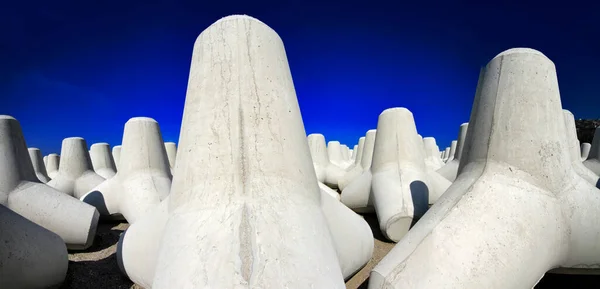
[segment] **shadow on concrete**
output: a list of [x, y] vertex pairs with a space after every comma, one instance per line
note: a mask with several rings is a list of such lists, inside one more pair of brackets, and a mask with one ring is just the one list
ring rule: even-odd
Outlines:
[[596, 184], [596, 188], [599, 188], [600, 190], [600, 180], [599, 178]]
[[82, 288], [98, 289], [103, 288], [129, 289], [134, 283], [121, 273], [117, 265], [116, 256], [114, 253], [103, 259], [95, 261], [78, 261], [80, 262], [69, 261], [67, 276], [64, 282], [60, 289]]
[[554, 288], [559, 289], [567, 288], [572, 289], [595, 288], [599, 288], [600, 280], [600, 275], [580, 275], [562, 274], [546, 273], [544, 277], [540, 281], [534, 288], [537, 289], [547, 289]]
[[372, 213], [363, 213], [361, 214], [370, 227], [374, 238], [382, 242], [389, 243], [395, 243], [385, 238], [383, 234], [380, 229], [378, 220], [376, 214]]
[[426, 213], [429, 207], [429, 191], [427, 185], [421, 181], [413, 181], [410, 185], [410, 190], [414, 208], [414, 214], [413, 219], [411, 225], [411, 229], [415, 225], [420, 218]]
[[98, 252], [104, 250], [113, 245], [116, 244], [119, 239], [120, 235], [123, 231], [123, 230], [113, 228], [118, 225], [122, 222], [114, 221], [101, 221], [98, 225], [96, 233], [93, 244], [88, 249], [84, 250], [69, 250], [69, 254], [87, 253], [91, 253]]

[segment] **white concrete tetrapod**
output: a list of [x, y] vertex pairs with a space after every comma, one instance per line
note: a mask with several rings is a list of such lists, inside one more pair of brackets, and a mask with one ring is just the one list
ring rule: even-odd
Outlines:
[[117, 172], [119, 168], [119, 164], [121, 157], [121, 151], [122, 147], [121, 145], [117, 145], [112, 148], [112, 154], [116, 169], [117, 169]]
[[322, 187], [321, 192], [321, 207], [330, 231], [336, 249], [337, 255], [344, 279], [348, 280], [367, 264], [373, 255], [374, 245], [374, 238], [370, 227], [363, 217], [358, 215], [337, 200], [333, 198]]
[[458, 137], [456, 144], [455, 151], [450, 160], [446, 162], [446, 164], [441, 168], [436, 171], [445, 178], [452, 182], [456, 179], [461, 156], [465, 153], [463, 152], [464, 148], [464, 142], [468, 129], [468, 123], [463, 123], [460, 127]]
[[343, 169], [330, 162], [324, 136], [321, 134], [309, 134], [307, 139], [315, 172], [319, 181], [334, 189], [338, 188], [338, 181], [346, 173]]
[[52, 153], [47, 156], [47, 161], [46, 168], [47, 174], [51, 180], [52, 179], [55, 178], [58, 173], [58, 171], [60, 160], [60, 156], [56, 154]]
[[46, 183], [51, 180], [47, 174], [46, 168], [43, 162], [42, 156], [40, 150], [37, 148], [28, 148], [28, 150], [29, 156], [33, 166], [33, 168], [38, 180], [43, 183]]
[[47, 164], [48, 156], [44, 156], [43, 159], [44, 166]]
[[444, 151], [444, 160], [443, 158], [444, 163], [446, 163], [450, 155], [450, 147], [446, 147]]
[[358, 144], [356, 145], [354, 145], [353, 149], [351, 151], [351, 159], [354, 161], [356, 161], [356, 157], [358, 150]]
[[591, 147], [589, 153], [588, 158], [583, 162], [585, 166], [597, 175], [600, 176], [600, 127], [596, 128]]
[[361, 157], [361, 162], [360, 166], [357, 166], [344, 175], [339, 184], [343, 187], [341, 197], [341, 202], [356, 212], [365, 213], [373, 212], [371, 193], [371, 182], [372, 178], [371, 171], [371, 164], [373, 155], [373, 151], [376, 135], [376, 130], [369, 130], [366, 135], [363, 150]]
[[177, 151], [177, 147], [175, 143], [173, 142], [165, 142], [164, 144], [166, 151], [166, 155], [167, 153], [168, 160], [171, 170], [173, 170], [175, 166]]
[[584, 166], [582, 160], [581, 162], [580, 147], [579, 142], [577, 136], [576, 125], [574, 116], [571, 112], [567, 110], [563, 110], [566, 132], [566, 136], [571, 161], [572, 161], [573, 168], [580, 176], [591, 184], [600, 188], [600, 180], [599, 176]]
[[170, 190], [172, 176], [166, 151], [158, 123], [153, 119], [145, 117], [135, 117], [127, 121], [124, 128], [122, 144], [122, 155], [120, 168], [115, 176], [93, 188], [80, 199], [96, 207], [102, 216], [111, 219], [120, 219], [124, 217], [130, 224], [134, 224], [138, 219], [147, 213], [167, 196]]
[[106, 179], [113, 177], [116, 173], [116, 166], [111, 151], [109, 143], [96, 143], [91, 145], [89, 153], [93, 169], [97, 174]]
[[2, 159], [0, 163], [0, 204], [5, 206], [29, 220], [59, 235], [64, 241], [69, 249], [87, 249], [92, 243], [96, 230], [99, 214], [94, 208], [39, 182], [35, 173], [22, 132], [19, 122], [12, 117], [3, 115], [0, 119], [0, 155]]
[[354, 160], [356, 165], [360, 165], [361, 163], [362, 156], [364, 147], [365, 137], [363, 136], [364, 137], [360, 137], [358, 143], [357, 147], [354, 153], [355, 154], [355, 158]]
[[330, 162], [335, 165], [344, 170], [348, 168], [349, 167], [351, 163], [347, 160], [345, 158], [343, 152], [343, 148], [339, 141], [329, 141], [327, 144], [327, 151]]
[[591, 144], [589, 143], [581, 143], [580, 146], [580, 152], [581, 160], [584, 161], [588, 158], [591, 147]]
[[425, 152], [425, 163], [428, 168], [432, 170], [437, 170], [444, 166], [444, 163], [441, 158], [439, 150], [437, 146], [435, 138], [431, 137], [426, 137], [422, 139]]
[[0, 204], [0, 288], [7, 289], [26, 289], [49, 288], [58, 288], [63, 282], [66, 276], [68, 263], [68, 253], [63, 240], [57, 235], [35, 224]]
[[496, 56], [482, 71], [474, 103], [458, 177], [446, 193], [371, 272], [369, 288], [487, 288], [491, 289], [510, 288], [532, 288], [548, 270], [555, 268], [578, 268], [597, 269], [600, 262], [599, 238], [600, 234], [600, 191], [579, 176], [573, 169], [568, 149], [555, 68], [554, 64], [541, 53], [530, 49], [511, 49]]
[[[336, 250], [320, 204], [321, 197], [289, 69], [281, 39], [273, 30], [261, 22], [248, 16], [231, 16], [219, 20], [203, 31], [195, 42], [179, 142], [178, 158], [171, 191], [168, 198], [167, 221], [163, 231], [151, 238], [161, 239], [151, 288], [345, 288]], [[159, 220], [149, 224], [145, 217], [130, 227], [122, 241], [122, 265], [128, 276], [140, 276], [140, 259], [133, 259], [126, 250], [128, 240], [135, 227], [145, 224], [151, 226], [140, 231], [154, 231]], [[146, 218], [155, 218], [152, 213]]]
[[360, 137], [358, 145], [356, 145], [357, 148], [356, 155], [353, 162], [346, 170], [346, 172], [342, 178], [338, 182], [338, 189], [341, 191], [351, 182], [362, 174], [364, 169], [361, 164], [363, 149], [364, 147], [365, 137]]
[[340, 199], [340, 194], [336, 191], [332, 189], [326, 185], [321, 182], [318, 182], [319, 187], [321, 192], [325, 193], [337, 200], [339, 201]]
[[373, 203], [381, 231], [386, 238], [395, 242], [399, 241], [408, 231], [413, 222], [419, 219], [428, 210], [429, 196], [429, 183], [424, 158], [423, 142], [417, 133], [412, 112], [405, 108], [390, 108], [382, 112], [379, 116], [371, 169], [372, 177], [372, 193]]
[[457, 145], [458, 140], [453, 140], [449, 149], [449, 154], [447, 160], [446, 158], [446, 163], [454, 159], [456, 151]]
[[343, 144], [341, 146], [341, 151], [343, 159], [343, 161], [348, 162], [349, 162], [351, 158], [350, 157], [350, 151], [347, 145]]
[[58, 174], [47, 184], [60, 191], [76, 198], [80, 198], [90, 190], [104, 181], [105, 179], [93, 171], [90, 157], [86, 142], [82, 137], [71, 137], [63, 140], [61, 150], [61, 159], [59, 165]]

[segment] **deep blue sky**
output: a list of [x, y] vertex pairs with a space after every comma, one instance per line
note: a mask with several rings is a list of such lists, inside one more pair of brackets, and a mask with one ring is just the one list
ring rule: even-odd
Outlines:
[[376, 127], [378, 114], [388, 107], [405, 106], [414, 113], [419, 132], [424, 136], [435, 136], [442, 150], [455, 138], [460, 124], [468, 120], [480, 68], [498, 53], [511, 47], [524, 46], [540, 50], [553, 60], [557, 66], [564, 109], [570, 109], [577, 118], [600, 118], [600, 98], [597, 89], [600, 78], [600, 4], [571, 1], [332, 1], [207, 1], [29, 1], [4, 1], [0, 7], [0, 114], [9, 114], [20, 120], [29, 146], [39, 147], [44, 154], [59, 152], [62, 138], [73, 136], [85, 137], [89, 145], [96, 142], [120, 143], [124, 123], [132, 116], [149, 116], [160, 122], [164, 141], [178, 141], [193, 42], [199, 33], [219, 18], [232, 14], [247, 14], [258, 18], [277, 31], [284, 41], [307, 133], [320, 132], [329, 140], [337, 139], [352, 146], [368, 129]]

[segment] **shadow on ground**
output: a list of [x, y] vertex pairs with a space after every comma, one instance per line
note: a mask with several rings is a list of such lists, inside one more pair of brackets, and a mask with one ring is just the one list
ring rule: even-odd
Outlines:
[[134, 284], [125, 276], [121, 273], [117, 264], [116, 253], [116, 245], [119, 239], [120, 234], [128, 227], [128, 223], [123, 223], [111, 221], [102, 221], [98, 226], [94, 243], [91, 247], [86, 250], [80, 251], [69, 251], [69, 265], [65, 281], [60, 289], [83, 288], [99, 289], [104, 288], [127, 289], [140, 287], [132, 287]]

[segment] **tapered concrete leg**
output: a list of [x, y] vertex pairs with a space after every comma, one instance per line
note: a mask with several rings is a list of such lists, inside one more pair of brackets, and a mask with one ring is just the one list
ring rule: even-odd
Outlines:
[[381, 232], [389, 239], [396, 242], [400, 240], [408, 231], [414, 220], [418, 220], [428, 209], [429, 197], [429, 182], [426, 172], [422, 140], [418, 137], [412, 113], [404, 108], [391, 108], [382, 112], [379, 117], [373, 157], [373, 162], [371, 170], [373, 175], [372, 184], [373, 202], [380, 226]]
[[458, 139], [455, 150], [454, 157], [450, 160], [441, 168], [437, 172], [445, 178], [452, 182], [456, 179], [459, 165], [461, 157], [464, 153], [463, 151], [464, 145], [464, 141], [467, 133], [468, 127], [468, 123], [463, 123], [460, 127], [459, 132]]
[[370, 228], [367, 222], [361, 217], [338, 201], [332, 198], [322, 190], [321, 193], [321, 207], [330, 230], [343, 276], [346, 281], [350, 278], [363, 267], [365, 266], [372, 256], [374, 248], [374, 239]]
[[[366, 136], [361, 138], [363, 141], [363, 146], [358, 159], [361, 160], [356, 163], [354, 167], [350, 168], [338, 182], [338, 186], [341, 191], [345, 190], [348, 185], [359, 177], [365, 170], [369, 170], [371, 165], [374, 144], [375, 140], [376, 130], [369, 130], [366, 134]], [[350, 192], [346, 194], [352, 195], [356, 192]], [[359, 144], [360, 146], [360, 139]]]
[[60, 156], [56, 154], [49, 154], [47, 157], [48, 160], [46, 166], [47, 173], [50, 179], [51, 179], [55, 178], [58, 173], [59, 164], [60, 160]]
[[349, 208], [356, 212], [361, 213], [369, 213], [374, 212], [372, 195], [371, 190], [372, 175], [370, 169], [367, 169], [345, 188], [342, 192], [341, 196], [340, 201]]
[[429, 170], [434, 170], [434, 171], [444, 166], [444, 163], [440, 157], [439, 149], [438, 149], [435, 138], [430, 137], [423, 138], [423, 142], [425, 153], [425, 163]]
[[35, 173], [39, 181], [43, 183], [47, 183], [50, 179], [48, 175], [47, 174], [45, 166], [43, 162], [42, 156], [40, 150], [37, 148], [28, 148], [29, 156], [31, 160]]
[[160, 246], [153, 288], [344, 288], [343, 278], [329, 229], [320, 207], [320, 194], [282, 42], [274, 31], [258, 20], [245, 16], [229, 16], [213, 24], [200, 35], [195, 44], [178, 150], [178, 162], [169, 199], [169, 216]]
[[444, 158], [444, 162], [446, 163], [450, 155], [450, 147], [446, 147], [446, 149], [444, 151], [445, 155]]
[[584, 165], [598, 176], [600, 176], [600, 127], [596, 128], [594, 136], [588, 157], [584, 162]]
[[307, 138], [316, 175], [319, 181], [334, 189], [338, 188], [338, 181], [343, 177], [346, 172], [341, 168], [335, 165], [330, 162], [324, 136], [321, 134], [310, 134]]
[[173, 142], [165, 142], [164, 144], [168, 158], [169, 164], [171, 169], [173, 169], [175, 166], [177, 151], [177, 147], [175, 143]]
[[153, 208], [151, 213], [144, 216], [138, 221], [132, 225], [122, 234], [117, 247], [117, 258], [120, 269], [124, 273], [135, 283], [145, 288], [152, 288], [160, 243], [168, 218], [168, 212], [169, 196], [163, 202]]
[[93, 169], [97, 174], [106, 179], [113, 177], [116, 173], [116, 167], [115, 162], [111, 153], [110, 146], [108, 143], [94, 143], [90, 148], [90, 158], [92, 163]]
[[539, 52], [529, 49], [511, 49], [498, 55], [487, 65], [480, 78], [465, 146], [465, 152], [456, 181], [429, 211], [374, 269], [371, 274], [369, 288], [516, 288], [532, 288], [548, 270], [558, 267], [597, 268], [600, 261], [600, 252], [597, 248], [600, 234], [600, 192], [582, 178], [572, 169], [561, 108], [559, 92], [554, 64]]
[[146, 214], [157, 205], [168, 195], [171, 184], [171, 172], [165, 147], [158, 124], [154, 119], [143, 117], [137, 117], [129, 120], [125, 125], [123, 136], [121, 165], [119, 171], [114, 177], [92, 189], [82, 200], [97, 207], [101, 214], [107, 217], [116, 218], [121, 215], [131, 224], [135, 223], [139, 218]]
[[0, 116], [0, 154], [3, 158], [0, 162], [0, 204], [5, 206], [33, 222], [59, 235], [70, 249], [85, 249], [92, 244], [98, 219], [98, 214], [94, 208], [68, 196], [38, 181], [30, 157], [19, 122], [10, 116]]
[[44, 166], [48, 165], [47, 164], [48, 156], [44, 156], [43, 159]]
[[0, 287], [4, 289], [26, 289], [49, 288], [58, 288], [66, 277], [68, 262], [67, 249], [59, 236], [31, 222], [0, 204]]
[[119, 164], [121, 156], [121, 150], [122, 146], [120, 145], [116, 145], [118, 146], [114, 146], [112, 150], [112, 155], [118, 172], [119, 166]]
[[588, 158], [591, 147], [591, 144], [589, 143], [581, 143], [580, 146], [580, 150], [581, 160], [584, 161]]
[[96, 186], [103, 182], [105, 179], [94, 172], [85, 140], [79, 137], [71, 137], [63, 140], [61, 150], [61, 160], [59, 166], [58, 174], [48, 183], [48, 185], [62, 192], [75, 197], [80, 198]]
[[449, 155], [447, 161], [446, 159], [446, 163], [454, 159], [456, 151], [458, 141], [457, 140], [453, 140], [449, 149]]
[[339, 141], [329, 141], [327, 147], [327, 152], [331, 163], [344, 170], [348, 168], [350, 164], [344, 157], [343, 152], [343, 147], [340, 143]]

